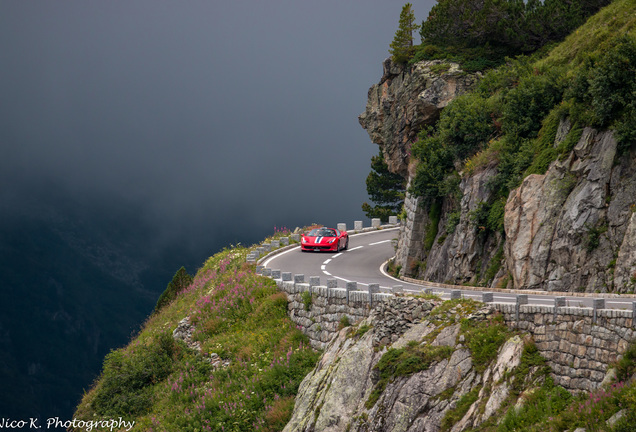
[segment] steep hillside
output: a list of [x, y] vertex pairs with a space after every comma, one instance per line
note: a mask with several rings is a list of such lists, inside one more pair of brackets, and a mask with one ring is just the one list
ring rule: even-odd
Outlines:
[[[618, 0], [606, 7], [558, 45], [529, 57], [521, 57], [485, 74], [471, 90], [449, 102], [432, 126], [416, 123], [421, 130], [416, 141], [403, 140], [392, 147], [377, 138], [397, 123], [411, 125], [411, 137], [417, 119], [406, 106], [395, 106], [396, 121], [373, 113], [396, 99], [386, 91], [378, 102], [376, 87], [371, 88], [368, 106], [360, 119], [373, 141], [381, 145], [390, 168], [406, 176], [410, 186], [405, 202], [404, 223], [395, 264], [406, 275], [443, 282], [561, 291], [632, 292], [636, 287], [636, 251], [634, 241], [636, 198], [636, 23], [635, 0]], [[424, 94], [436, 91], [434, 84], [403, 96], [403, 100], [416, 101]], [[403, 72], [402, 82], [410, 82], [423, 63], [418, 63]], [[440, 77], [453, 66], [436, 67]], [[402, 166], [395, 162], [394, 154], [402, 155]]]
[[[284, 293], [280, 293], [271, 279], [256, 275], [255, 266], [245, 263], [248, 249], [239, 247], [214, 254], [199, 270], [192, 284], [178, 295], [174, 301], [149, 318], [138, 336], [126, 346], [107, 355], [101, 375], [79, 405], [74, 417], [85, 426], [87, 422], [122, 417], [135, 423], [133, 431], [188, 431], [203, 430], [226, 431], [281, 430], [290, 416], [299, 383], [315, 364], [318, 354], [309, 347], [308, 339], [301, 333], [287, 316], [287, 299]], [[77, 423], [76, 431], [87, 429]]]

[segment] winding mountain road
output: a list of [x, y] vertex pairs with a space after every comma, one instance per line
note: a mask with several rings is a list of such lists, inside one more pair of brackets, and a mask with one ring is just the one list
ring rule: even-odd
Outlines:
[[[370, 232], [350, 235], [349, 249], [336, 254], [317, 252], [301, 252], [298, 246], [266, 258], [261, 264], [266, 267], [296, 274], [304, 274], [307, 279], [311, 276], [320, 276], [321, 285], [326, 285], [327, 279], [337, 279], [339, 287], [344, 287], [347, 281], [356, 281], [359, 289], [365, 290], [368, 285], [374, 283], [379, 284], [382, 291], [390, 291], [393, 286], [402, 285], [405, 292], [421, 292], [427, 288], [432, 288], [434, 292], [444, 298], [450, 298], [450, 288], [443, 288], [436, 286], [412, 283], [394, 278], [386, 273], [381, 267], [396, 253], [393, 245], [398, 236], [399, 228], [388, 228]], [[566, 306], [591, 307], [594, 295], [580, 296], [570, 296], [566, 293], [550, 294], [535, 294], [536, 291], [528, 295], [528, 304], [552, 306], [556, 297], [566, 297]], [[625, 298], [605, 298], [605, 307], [615, 309], [632, 309], [632, 304], [636, 299], [632, 295]], [[516, 303], [516, 295], [524, 292], [494, 292], [494, 301], [498, 303]], [[462, 288], [462, 296], [481, 300], [483, 292], [492, 292], [488, 289], [483, 290]]]

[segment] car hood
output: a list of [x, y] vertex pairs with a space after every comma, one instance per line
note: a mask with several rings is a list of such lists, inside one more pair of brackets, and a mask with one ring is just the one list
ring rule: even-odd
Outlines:
[[336, 237], [318, 237], [310, 236], [304, 235], [306, 236], [303, 236], [306, 241], [313, 243], [319, 244], [323, 243], [327, 243], [332, 240], [338, 238]]

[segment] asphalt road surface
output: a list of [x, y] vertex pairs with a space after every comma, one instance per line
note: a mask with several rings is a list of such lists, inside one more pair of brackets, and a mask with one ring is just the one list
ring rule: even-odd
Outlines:
[[[337, 279], [339, 287], [345, 287], [346, 282], [357, 281], [358, 289], [365, 290], [370, 283], [378, 283], [384, 292], [397, 285], [402, 285], [406, 292], [420, 292], [427, 288], [433, 288], [434, 293], [446, 298], [450, 298], [450, 289], [409, 283], [392, 277], [382, 270], [383, 264], [395, 255], [394, 244], [397, 240], [399, 228], [390, 228], [371, 232], [350, 235], [349, 249], [336, 254], [321, 252], [301, 252], [299, 246], [273, 256], [261, 263], [266, 267], [296, 274], [304, 274], [307, 282], [310, 276], [320, 276], [322, 286], [327, 284], [327, 279]], [[528, 295], [528, 303], [536, 305], [554, 305], [554, 297], [566, 297], [566, 306], [591, 307], [594, 296], [584, 297], [568, 297], [566, 293], [546, 294], [544, 295]], [[606, 308], [621, 309], [632, 309], [635, 298], [609, 298], [605, 300]], [[495, 292], [494, 301], [500, 303], [515, 303], [517, 293], [507, 293]], [[481, 300], [482, 291], [462, 290], [462, 296]], [[484, 292], [489, 292], [485, 287]]]

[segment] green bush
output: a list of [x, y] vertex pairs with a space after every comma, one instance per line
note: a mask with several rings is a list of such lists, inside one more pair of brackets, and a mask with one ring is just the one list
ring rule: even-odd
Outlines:
[[632, 342], [629, 346], [625, 353], [624, 353], [622, 357], [616, 364], [616, 374], [617, 372], [616, 380], [619, 382], [628, 380], [636, 375], [636, 342]]
[[636, 38], [626, 35], [617, 39], [613, 45], [607, 52], [597, 53], [588, 59], [578, 71], [572, 85], [567, 92], [567, 96], [576, 102], [571, 112], [579, 121], [596, 127], [613, 127], [617, 132], [616, 136], [619, 144], [619, 155], [635, 142], [636, 134], [636, 72]]
[[591, 226], [587, 225], [588, 231], [585, 244], [588, 252], [592, 252], [594, 250], [600, 245], [600, 241], [601, 235], [605, 233], [608, 229], [608, 225], [607, 222], [601, 222], [595, 226]]
[[562, 98], [564, 86], [561, 76], [557, 71], [544, 74], [533, 74], [522, 78], [516, 87], [510, 90], [506, 96], [506, 102], [502, 110], [503, 133], [517, 136], [535, 138], [543, 120]]
[[419, 160], [416, 170], [416, 174], [409, 191], [417, 195], [422, 197], [430, 202], [439, 197], [444, 196], [444, 190], [442, 184], [445, 177], [453, 167], [453, 157], [451, 153], [440, 137], [436, 135], [428, 135], [428, 129], [420, 133], [420, 139], [412, 146], [412, 155]]
[[503, 243], [498, 249], [494, 256], [493, 256], [491, 260], [484, 276], [484, 280], [487, 284], [491, 282], [499, 271], [501, 267], [504, 258], [504, 254]]
[[339, 326], [338, 328], [340, 329], [351, 326], [351, 323], [348, 316], [347, 315], [343, 315], [345, 316], [342, 316], [339, 322]]
[[497, 432], [513, 432], [527, 430], [532, 426], [540, 424], [562, 412], [569, 404], [572, 399], [572, 395], [568, 391], [561, 387], [553, 385], [550, 381], [550, 384], [543, 385], [534, 391], [526, 397], [523, 405], [517, 409], [509, 409], [499, 425]]
[[173, 357], [175, 349], [171, 334], [165, 333], [159, 336], [159, 340], [149, 345], [141, 345], [124, 350], [116, 350], [107, 355], [105, 359], [101, 380], [96, 390], [93, 406], [97, 414], [103, 416], [115, 416], [125, 414], [136, 415], [143, 414], [149, 411], [152, 405], [153, 386], [161, 382], [172, 373]]
[[462, 419], [472, 405], [477, 401], [480, 389], [479, 387], [475, 387], [467, 393], [461, 397], [454, 408], [447, 411], [444, 416], [441, 423], [441, 431], [444, 432], [449, 431], [455, 423]]
[[467, 319], [462, 319], [460, 331], [465, 337], [466, 343], [474, 362], [475, 369], [481, 374], [488, 365], [497, 355], [499, 349], [504, 342], [510, 337], [512, 333], [505, 325], [501, 317], [497, 317], [488, 321], [476, 323]]
[[484, 233], [493, 232], [503, 232], [504, 227], [503, 223], [504, 219], [506, 199], [501, 198], [492, 203], [483, 201], [479, 203], [477, 208], [469, 213], [469, 219], [475, 228]]
[[175, 274], [165, 290], [159, 298], [155, 307], [155, 313], [157, 312], [175, 299], [179, 293], [186, 289], [192, 282], [193, 278], [186, 271], [184, 267], [181, 267]]
[[438, 123], [437, 127], [442, 139], [448, 146], [454, 159], [462, 160], [474, 154], [495, 135], [496, 129], [494, 118], [497, 114], [497, 109], [492, 98], [485, 99], [476, 94], [470, 94], [456, 98], [443, 112]]
[[301, 295], [301, 297], [304, 307], [305, 311], [310, 311], [313, 301], [313, 297], [310, 291], [303, 291]]
[[456, 227], [459, 223], [461, 219], [461, 211], [456, 211], [449, 213], [448, 216], [446, 223], [445, 230], [447, 234], [452, 234], [455, 230]]
[[420, 133], [418, 141], [412, 147], [412, 154], [419, 162], [411, 189], [417, 195], [432, 200], [436, 198], [445, 196], [451, 191], [457, 190], [458, 181], [454, 175], [448, 175], [453, 173], [454, 169], [453, 161], [465, 159], [478, 151], [494, 136], [496, 129], [494, 121], [495, 101], [490, 99], [485, 99], [476, 94], [456, 98], [442, 113], [435, 130], [431, 129], [425, 129]]

